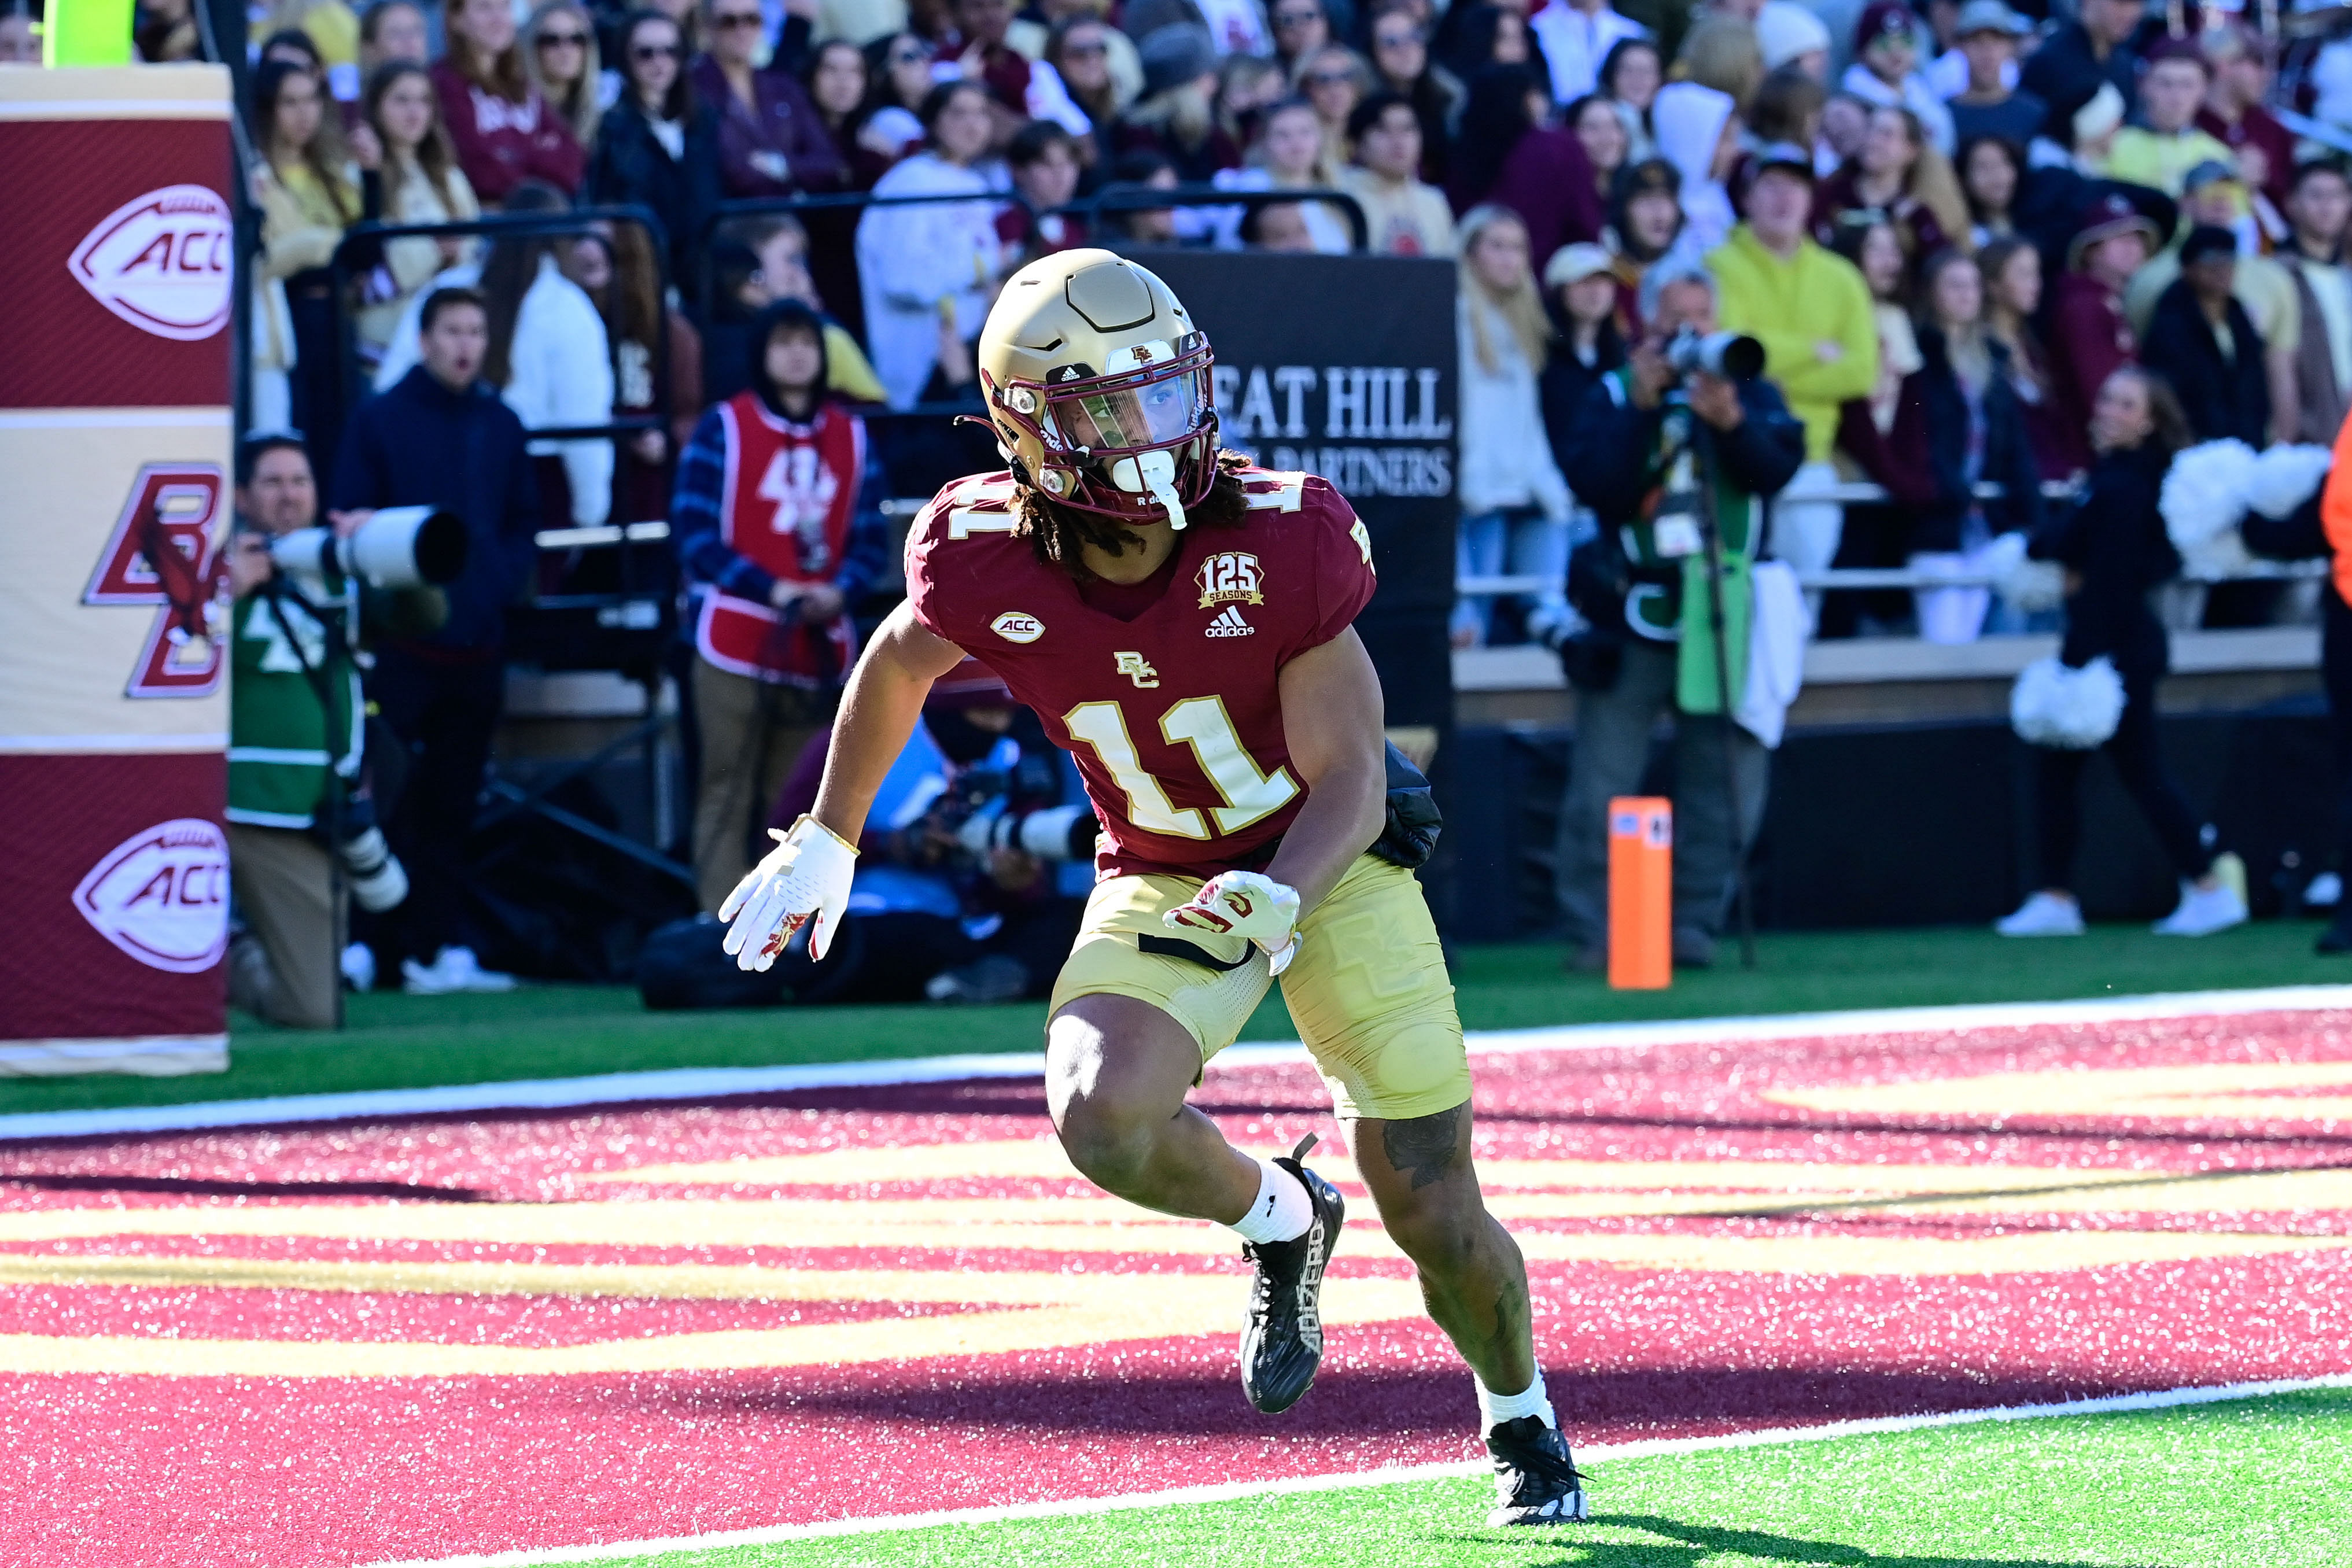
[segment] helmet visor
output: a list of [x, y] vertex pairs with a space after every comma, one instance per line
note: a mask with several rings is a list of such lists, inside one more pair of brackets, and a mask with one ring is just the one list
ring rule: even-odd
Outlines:
[[1182, 438], [1199, 427], [1207, 409], [1208, 385], [1204, 372], [1190, 370], [1138, 386], [1056, 397], [1050, 402], [1053, 421], [1070, 445], [1097, 452], [1160, 447]]

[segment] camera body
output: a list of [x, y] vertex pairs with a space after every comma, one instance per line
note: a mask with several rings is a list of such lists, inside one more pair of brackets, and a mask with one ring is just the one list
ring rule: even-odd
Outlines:
[[278, 569], [300, 579], [322, 582], [331, 575], [358, 577], [380, 591], [446, 585], [463, 572], [469, 545], [465, 524], [456, 515], [426, 506], [380, 508], [347, 538], [338, 538], [330, 528], [314, 527], [278, 536], [270, 541], [269, 555]]
[[1736, 382], [1753, 381], [1762, 374], [1766, 360], [1766, 350], [1758, 339], [1736, 332], [1721, 331], [1703, 335], [1685, 326], [1667, 341], [1663, 356], [1678, 377], [1704, 373]]

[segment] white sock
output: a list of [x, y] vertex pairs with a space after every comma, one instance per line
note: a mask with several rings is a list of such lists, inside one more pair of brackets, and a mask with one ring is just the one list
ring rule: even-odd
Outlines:
[[1259, 1190], [1249, 1210], [1230, 1227], [1246, 1241], [1260, 1244], [1290, 1240], [1306, 1234], [1314, 1218], [1313, 1205], [1302, 1182], [1269, 1160], [1260, 1157], [1261, 1178]]
[[1557, 1429], [1557, 1421], [1551, 1406], [1546, 1395], [1543, 1378], [1539, 1371], [1527, 1390], [1512, 1396], [1497, 1396], [1473, 1375], [1484, 1428], [1488, 1432], [1505, 1422], [1529, 1416], [1538, 1416], [1546, 1427]]

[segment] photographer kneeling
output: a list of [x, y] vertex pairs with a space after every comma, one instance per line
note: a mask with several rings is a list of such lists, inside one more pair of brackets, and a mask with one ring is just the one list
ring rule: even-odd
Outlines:
[[[1584, 397], [1560, 464], [1572, 492], [1598, 516], [1600, 531], [1571, 557], [1568, 593], [1587, 625], [1560, 647], [1564, 670], [1579, 692], [1574, 751], [1559, 822], [1555, 886], [1570, 927], [1572, 966], [1600, 969], [1607, 959], [1607, 810], [1610, 798], [1639, 791], [1658, 714], [1676, 713], [1673, 950], [1678, 966], [1708, 965], [1727, 909], [1738, 856], [1762, 820], [1769, 757], [1762, 743], [1724, 716], [1726, 676], [1736, 710], [1747, 674], [1751, 601], [1749, 574], [1769, 501], [1804, 461], [1804, 434], [1778, 390], [1760, 378], [1762, 351], [1753, 340], [1716, 337], [1716, 285], [1703, 269], [1659, 267], [1643, 282], [1642, 306], [1650, 336]], [[1718, 659], [1715, 627], [1726, 630]]]
[[[250, 437], [237, 452], [236, 526], [231, 550], [231, 724], [226, 816], [234, 901], [247, 928], [229, 954], [229, 987], [233, 1004], [274, 1022], [304, 1029], [341, 1027], [341, 959], [346, 926], [345, 888], [373, 912], [396, 907], [407, 893], [405, 873], [385, 845], [369, 794], [359, 670], [353, 649], [362, 600], [356, 581], [340, 570], [318, 524], [317, 490], [302, 442], [289, 434]], [[412, 634], [431, 631], [446, 612], [439, 589], [419, 587], [365, 596], [367, 611], [385, 631]], [[334, 534], [347, 537], [357, 519], [337, 517]], [[276, 555], [306, 562], [299, 571], [280, 566]]]

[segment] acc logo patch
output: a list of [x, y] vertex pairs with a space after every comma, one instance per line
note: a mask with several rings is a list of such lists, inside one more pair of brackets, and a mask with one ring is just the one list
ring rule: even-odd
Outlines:
[[216, 192], [199, 184], [160, 187], [118, 208], [89, 232], [71, 254], [67, 266], [78, 282], [112, 314], [149, 333], [187, 342], [208, 339], [225, 329], [231, 319], [233, 220], [229, 205]]
[[1199, 608], [1207, 609], [1222, 602], [1244, 602], [1254, 605], [1264, 603], [1263, 577], [1258, 558], [1254, 553], [1231, 551], [1214, 553], [1203, 560], [1195, 577], [1200, 592]]
[[1045, 629], [1041, 620], [1023, 612], [1008, 612], [998, 616], [991, 624], [991, 630], [1007, 641], [1018, 644], [1026, 644], [1037, 641], [1044, 633]]
[[203, 819], [179, 819], [158, 823], [121, 842], [86, 874], [75, 890], [72, 902], [86, 920], [121, 951], [150, 967], [178, 973], [200, 973], [218, 964], [227, 946], [229, 889], [228, 853], [225, 835], [215, 823]]

